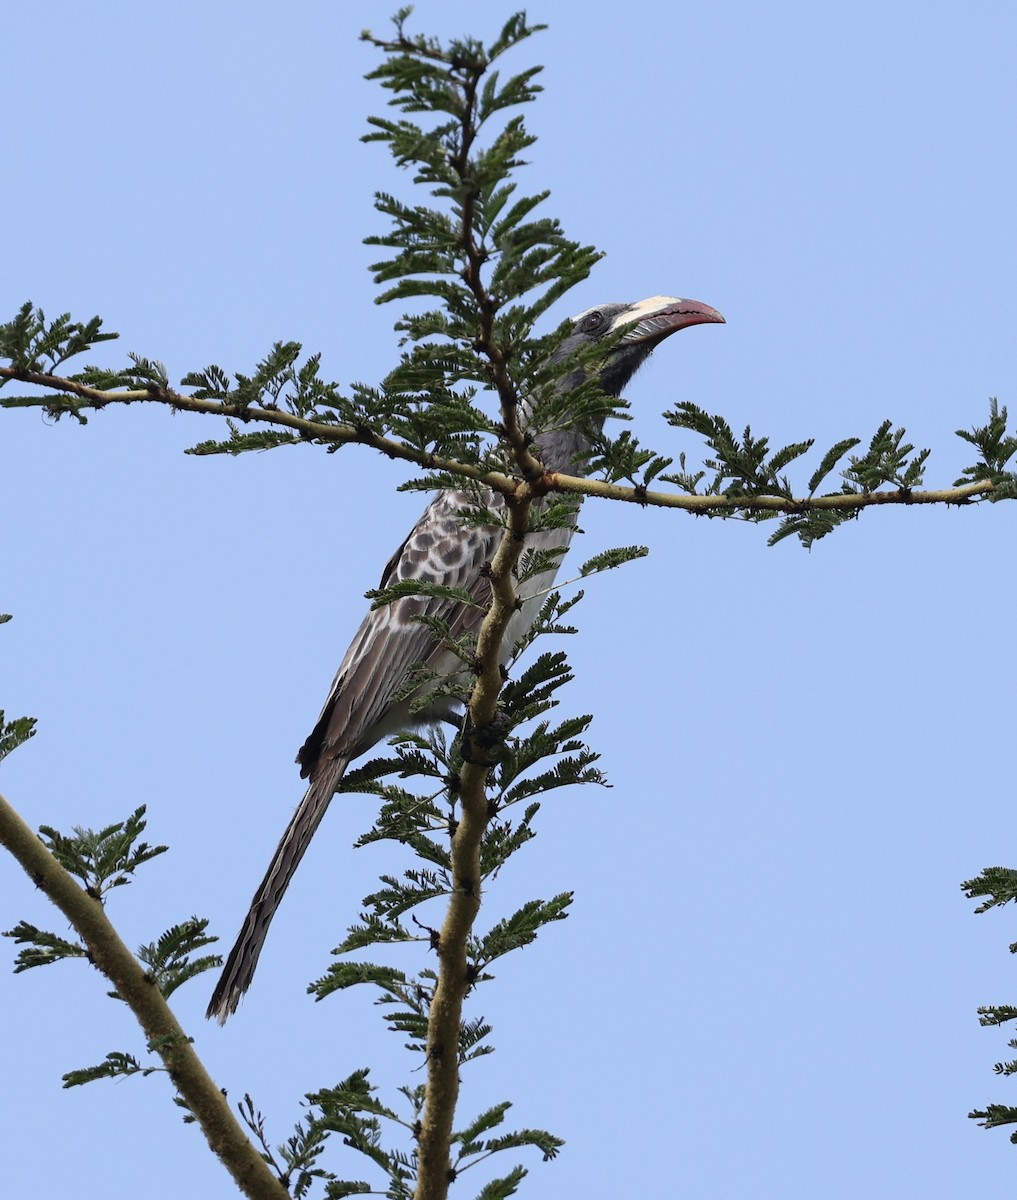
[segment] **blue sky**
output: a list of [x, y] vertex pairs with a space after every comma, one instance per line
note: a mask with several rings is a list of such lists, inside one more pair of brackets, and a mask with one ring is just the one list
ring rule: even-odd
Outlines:
[[[574, 916], [502, 966], [476, 1008], [494, 1023], [497, 1053], [465, 1073], [464, 1112], [511, 1097], [516, 1125], [549, 1127], [569, 1143], [555, 1164], [532, 1160], [521, 1195], [948, 1197], [1011, 1185], [1017, 1149], [964, 1116], [989, 1101], [1017, 1102], [1013, 1083], [992, 1076], [1007, 1034], [977, 1026], [978, 1004], [1017, 1002], [1010, 913], [974, 918], [957, 885], [989, 864], [1017, 865], [1012, 770], [1013, 564], [1011, 507], [870, 512], [806, 554], [789, 541], [769, 551], [761, 528], [589, 503], [579, 554], [644, 541], [652, 556], [590, 584], [570, 650], [577, 676], [565, 706], [598, 714], [592, 735], [614, 788], [557, 795], [542, 810], [539, 836], [487, 897], [491, 922], [526, 898], [575, 889]], [[546, 64], [525, 188], [549, 187], [565, 230], [608, 255], [554, 318], [599, 302], [675, 293], [714, 304], [729, 322], [668, 341], [629, 389], [638, 437], [671, 453], [698, 454], [696, 438], [669, 432], [659, 413], [684, 398], [783, 441], [868, 436], [888, 417], [933, 451], [926, 482], [949, 486], [969, 459], [952, 431], [984, 421], [990, 394], [1017, 408], [1013, 139], [1017, 10], [1004, 3], [855, 3], [530, 7], [551, 28], [515, 54], [514, 65]], [[132, 945], [197, 912], [229, 943], [301, 789], [293, 762], [383, 564], [418, 512], [421, 498], [393, 493], [406, 471], [355, 449], [332, 456], [304, 447], [232, 460], [185, 458], [182, 449], [215, 433], [212, 422], [133, 408], [53, 427], [34, 412], [2, 414], [0, 481], [6, 524], [0, 647], [3, 707], [40, 718], [38, 737], [2, 765], [0, 788], [32, 824], [99, 826], [147, 803], [151, 838], [173, 848], [110, 907]], [[114, 3], [20, 6], [5, 16], [5, 315], [29, 297], [52, 313], [99, 314], [124, 336], [105, 361], [132, 350], [164, 360], [173, 378], [212, 362], [246, 372], [275, 339], [300, 339], [340, 381], [377, 381], [395, 361], [394, 310], [376, 307], [362, 237], [383, 227], [370, 202], [376, 188], [409, 195], [409, 179], [358, 139], [384, 100], [362, 77], [378, 60], [356, 35], [385, 30], [393, 4], [183, 3], [161, 7]], [[72, 1189], [81, 1200], [128, 1195], [231, 1194], [228, 1180], [157, 1078], [60, 1091], [61, 1073], [140, 1046], [140, 1036], [83, 966], [0, 976], [3, 1040], [5, 1175], [13, 1188]], [[251, 996], [223, 1032], [201, 1020], [208, 987], [181, 991], [177, 1009], [221, 1086], [254, 1096], [277, 1143], [287, 1136], [304, 1093], [371, 1062], [383, 1088], [402, 1084], [411, 1065], [363, 994], [313, 1004], [303, 993], [377, 875], [395, 864], [349, 844], [370, 823], [366, 802], [336, 803], [279, 914]], [[419, 3], [412, 28], [492, 37], [512, 6]], [[63, 924], [9, 862], [0, 864], [0, 923]], [[330, 1166], [360, 1175], [337, 1148]]]

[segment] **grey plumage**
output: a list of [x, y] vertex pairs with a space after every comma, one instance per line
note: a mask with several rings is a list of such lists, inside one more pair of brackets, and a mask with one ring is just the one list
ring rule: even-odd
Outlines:
[[[393, 699], [413, 665], [421, 663], [441, 676], [463, 669], [458, 657], [435, 639], [427, 626], [412, 618], [425, 613], [447, 622], [453, 634], [477, 632], [490, 592], [483, 569], [496, 552], [502, 529], [463, 526], [461, 515], [477, 501], [458, 490], [438, 492], [385, 568], [380, 585], [383, 589], [401, 580], [428, 581], [470, 591], [480, 608], [442, 598], [407, 597], [369, 612], [343, 658], [318, 722], [297, 755], [301, 776], [311, 783], [288, 826], [261, 883], [211, 999], [207, 1014], [225, 1022], [249, 987], [273, 915], [349, 763], [388, 736], [452, 714], [450, 703], [410, 716], [409, 701]], [[600, 365], [599, 386], [616, 397], [660, 340], [689, 325], [724, 321], [714, 309], [695, 301], [659, 296], [634, 304], [612, 304], [586, 310], [574, 319], [572, 334], [557, 348], [558, 360], [564, 362], [586, 347], [630, 326]], [[573, 427], [538, 432], [533, 443], [547, 471], [570, 472], [586, 445], [581, 429]], [[514, 615], [504, 642], [507, 654], [533, 620], [556, 572], [552, 571], [527, 581], [521, 607]], [[536, 531], [526, 539], [529, 550], [568, 546], [573, 530], [568, 527]], [[579, 367], [559, 381], [560, 390], [575, 388], [584, 378]], [[500, 498], [491, 494], [486, 503], [497, 507]]]

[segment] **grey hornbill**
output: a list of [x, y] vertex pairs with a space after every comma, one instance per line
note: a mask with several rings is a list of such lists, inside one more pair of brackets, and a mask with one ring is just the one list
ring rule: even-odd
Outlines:
[[[317, 723], [298, 755], [301, 777], [310, 779], [308, 789], [282, 837], [213, 993], [207, 1014], [223, 1023], [249, 988], [271, 919], [348, 765], [386, 736], [452, 715], [450, 705], [412, 716], [408, 699], [393, 699], [410, 669], [420, 662], [440, 676], [458, 672], [462, 661], [413, 616], [424, 613], [440, 618], [454, 633], [476, 631], [484, 609], [443, 598], [407, 597], [367, 613], [343, 659]], [[464, 526], [461, 514], [477, 502], [456, 489], [439, 492], [386, 566], [380, 585], [383, 589], [401, 580], [427, 580], [470, 591], [483, 607], [490, 596], [485, 570], [496, 550], [502, 529]], [[599, 387], [616, 398], [655, 347], [674, 332], [693, 325], [723, 322], [723, 317], [711, 307], [692, 300], [656, 296], [634, 304], [611, 304], [588, 309], [574, 319], [572, 333], [556, 349], [555, 360], [564, 363], [583, 349], [625, 331], [607, 347], [606, 359], [599, 361]], [[539, 431], [534, 438], [535, 449], [548, 472], [581, 471], [575, 460], [588, 445], [582, 429], [572, 427]], [[503, 640], [506, 655], [535, 618], [555, 571], [523, 584], [526, 595]], [[566, 547], [574, 531], [568, 527], [535, 532], [527, 538], [529, 548]], [[562, 390], [577, 387], [585, 376], [581, 365], [556, 384]]]

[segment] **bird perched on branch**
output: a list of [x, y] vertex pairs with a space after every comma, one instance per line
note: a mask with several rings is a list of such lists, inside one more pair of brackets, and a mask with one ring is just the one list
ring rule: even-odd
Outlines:
[[[426, 625], [414, 617], [437, 617], [453, 636], [477, 631], [491, 594], [487, 570], [503, 530], [463, 524], [463, 514], [477, 506], [477, 497], [452, 489], [439, 492], [386, 566], [380, 583], [383, 590], [403, 580], [434, 583], [471, 592], [475, 606], [441, 596], [409, 596], [370, 611], [363, 621], [341, 663], [318, 721], [297, 756], [301, 775], [311, 783], [280, 841], [211, 998], [206, 1016], [225, 1022], [249, 987], [272, 918], [349, 764], [387, 736], [450, 716], [456, 707], [450, 700], [411, 714], [410, 699], [397, 696], [410, 670], [420, 663], [437, 675], [453, 675], [462, 670], [461, 658]], [[712, 307], [691, 300], [657, 296], [633, 304], [611, 304], [588, 309], [575, 318], [571, 334], [555, 349], [555, 361], [565, 364], [585, 349], [607, 340], [606, 357], [598, 362], [600, 390], [616, 398], [655, 347], [674, 332], [693, 325], [724, 322]], [[568, 473], [584, 469], [575, 460], [589, 447], [585, 432], [578, 427], [541, 430], [535, 434], [533, 447], [547, 471]], [[535, 618], [556, 571], [552, 569], [522, 585], [524, 593], [503, 640], [506, 658]], [[570, 526], [535, 531], [527, 537], [527, 549], [564, 550], [574, 531]], [[563, 392], [584, 382], [585, 371], [579, 363], [576, 370], [563, 375], [556, 387]], [[496, 508], [501, 499], [491, 494], [488, 504]]]

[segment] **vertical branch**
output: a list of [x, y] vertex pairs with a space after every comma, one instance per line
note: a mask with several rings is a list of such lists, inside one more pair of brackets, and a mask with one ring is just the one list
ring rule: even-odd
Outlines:
[[[489, 777], [504, 738], [497, 725], [499, 696], [503, 687], [502, 644], [517, 604], [514, 574], [529, 530], [532, 502], [548, 490], [543, 468], [521, 419], [521, 398], [513, 365], [528, 342], [528, 325], [550, 301], [531, 299], [500, 327], [498, 316], [506, 306], [543, 287], [554, 297], [586, 275], [597, 253], [565, 239], [555, 221], [527, 219], [544, 195], [507, 203], [515, 185], [508, 180], [530, 138], [518, 117], [509, 121], [487, 149], [477, 149], [481, 130], [492, 115], [535, 98], [534, 68], [498, 85], [484, 79], [496, 58], [539, 27], [527, 27], [523, 13], [511, 18], [489, 49], [469, 38], [445, 48], [432, 39], [406, 37], [402, 9], [393, 41], [369, 40], [389, 57], [371, 74], [394, 93], [392, 103], [408, 114], [441, 114], [429, 130], [411, 122], [371, 118], [374, 131], [365, 140], [385, 140], [400, 166], [415, 165], [417, 182], [431, 185], [438, 207], [410, 206], [381, 193], [375, 205], [394, 221], [391, 233], [367, 241], [394, 249], [393, 256], [373, 266], [376, 281], [392, 284], [381, 300], [436, 298], [439, 307], [404, 318], [401, 327], [417, 345], [411, 369], [388, 386], [419, 396], [420, 362], [434, 364], [436, 401], [444, 404], [453, 382], [468, 382], [493, 391], [498, 397], [499, 422], [474, 426], [485, 433], [495, 429], [506, 456], [514, 465], [514, 487], [498, 488], [504, 502], [505, 530], [487, 570], [492, 597], [478, 635], [474, 682], [462, 744], [463, 767], [456, 785], [462, 810], [451, 843], [452, 894], [436, 943], [438, 976], [427, 1014], [427, 1081], [417, 1144], [416, 1200], [444, 1200], [453, 1172], [451, 1141], [458, 1097], [464, 1001], [473, 983], [468, 951], [481, 900], [481, 848], [493, 814], [488, 797]], [[479, 506], [494, 504], [480, 493]]]
[[466, 946], [481, 904], [481, 842], [492, 815], [487, 796], [488, 774], [496, 759], [489, 754], [498, 737], [490, 735], [502, 686], [501, 645], [517, 602], [513, 575], [528, 524], [531, 495], [525, 483], [509, 506], [509, 521], [491, 565], [492, 601], [478, 636], [477, 659], [478, 677], [470, 700], [467, 729], [463, 739], [464, 766], [460, 778], [461, 818], [453, 838], [451, 860], [454, 889], [438, 939], [438, 979], [429, 1013], [427, 1051], [428, 1082], [427, 1095], [418, 1146], [418, 1182], [414, 1200], [444, 1200], [451, 1179], [450, 1144], [459, 1086], [459, 1041], [464, 1000], [472, 984]]
[[[471, 696], [463, 745], [464, 765], [459, 782], [461, 817], [452, 840], [451, 865], [454, 888], [438, 941], [439, 976], [429, 1011], [427, 1050], [428, 1085], [418, 1147], [418, 1180], [415, 1200], [444, 1200], [451, 1180], [450, 1138], [458, 1100], [460, 1037], [464, 1001], [470, 987], [468, 941], [481, 905], [481, 844], [492, 815], [487, 794], [488, 773], [496, 760], [488, 753], [498, 738], [487, 736], [497, 714], [498, 699], [502, 687], [501, 646], [517, 601], [513, 575], [529, 524], [530, 498], [517, 494], [507, 498], [508, 523], [490, 567], [492, 599], [478, 636], [475, 686]], [[465, 261], [460, 272], [477, 306], [481, 328], [473, 348], [485, 357], [499, 401], [504, 438], [525, 479], [543, 474], [541, 465], [528, 450], [528, 442], [518, 423], [518, 396], [505, 368], [505, 356], [494, 335], [495, 301], [484, 285], [482, 270], [487, 254], [476, 238], [475, 219], [478, 189], [469, 154], [478, 131], [475, 121], [477, 87], [489, 63], [482, 57], [464, 67], [459, 151], [452, 164], [461, 185], [459, 247]]]

